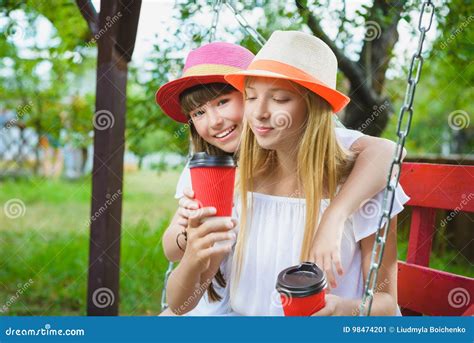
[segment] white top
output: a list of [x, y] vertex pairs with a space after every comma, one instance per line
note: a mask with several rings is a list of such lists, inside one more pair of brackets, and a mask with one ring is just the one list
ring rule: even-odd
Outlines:
[[[253, 215], [249, 221], [246, 245], [241, 275], [231, 302], [232, 311], [238, 315], [253, 316], [283, 316], [283, 311], [279, 295], [275, 288], [278, 274], [284, 269], [300, 263], [299, 259], [304, 233], [306, 200], [301, 199], [267, 195], [259, 193], [249, 193], [249, 198], [252, 197]], [[351, 216], [345, 223], [341, 245], [341, 261], [344, 271], [344, 275], [340, 276], [336, 274], [337, 287], [331, 290], [332, 294], [351, 299], [361, 299], [364, 289], [360, 241], [376, 232], [380, 218], [383, 195], [383, 190]], [[403, 205], [410, 199], [399, 186], [396, 190], [396, 195], [392, 215], [394, 216], [403, 210]], [[329, 199], [323, 199], [319, 219], [329, 204]], [[240, 209], [240, 203], [236, 201], [236, 207]]]
[[[201, 299], [197, 306], [191, 311], [185, 314], [191, 316], [215, 316], [228, 314], [229, 310], [229, 295], [228, 289], [224, 290], [213, 279], [213, 284], [216, 291], [218, 293], [223, 297], [223, 300], [219, 302], [210, 302], [206, 292]], [[365, 135], [359, 131], [342, 128], [335, 128], [336, 138], [341, 146], [346, 149], [349, 149], [356, 140]], [[192, 188], [190, 171], [187, 165], [181, 173], [176, 189], [175, 198], [180, 199], [183, 195], [184, 188]], [[230, 281], [230, 258], [226, 258], [220, 266], [228, 285]], [[238, 214], [235, 208], [233, 210], [233, 216], [237, 218]], [[269, 217], [275, 218], [274, 213], [269, 213]], [[296, 222], [293, 223], [293, 227], [297, 227]], [[289, 201], [298, 199], [290, 198]], [[273, 289], [269, 291], [271, 292], [275, 289], [273, 284]], [[233, 201], [235, 205], [238, 201]]]

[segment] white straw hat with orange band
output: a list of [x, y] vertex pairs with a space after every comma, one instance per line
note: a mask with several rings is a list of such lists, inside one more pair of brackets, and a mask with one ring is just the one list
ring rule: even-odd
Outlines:
[[326, 43], [314, 36], [298, 31], [275, 31], [252, 61], [246, 70], [227, 74], [225, 80], [240, 91], [244, 92], [246, 77], [264, 77], [290, 80], [301, 85], [325, 99], [331, 106], [335, 113], [343, 109], [349, 103], [350, 98], [336, 90], [337, 64], [336, 56]]

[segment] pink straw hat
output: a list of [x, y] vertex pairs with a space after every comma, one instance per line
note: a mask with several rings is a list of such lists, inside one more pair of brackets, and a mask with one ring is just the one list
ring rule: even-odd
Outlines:
[[237, 72], [246, 69], [255, 56], [247, 49], [238, 45], [224, 42], [214, 42], [202, 46], [190, 52], [187, 57], [183, 71], [183, 75], [179, 78], [169, 82], [160, 87], [156, 94], [156, 102], [162, 109], [166, 115], [179, 122], [185, 123], [189, 120], [182, 111], [179, 98], [181, 93], [188, 88], [198, 85], [203, 85], [211, 83], [228, 83], [224, 78], [225, 74]]

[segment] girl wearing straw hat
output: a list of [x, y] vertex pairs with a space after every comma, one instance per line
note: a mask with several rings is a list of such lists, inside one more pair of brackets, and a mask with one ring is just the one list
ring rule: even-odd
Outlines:
[[[239, 163], [240, 187], [239, 231], [233, 261], [230, 294], [232, 310], [241, 315], [282, 315], [281, 304], [275, 300], [275, 284], [278, 273], [288, 267], [304, 261], [313, 261], [320, 252], [314, 248], [330, 242], [318, 233], [318, 222], [341, 192], [353, 167], [353, 160], [337, 141], [332, 116], [349, 103], [349, 98], [336, 90], [337, 59], [331, 49], [321, 40], [305, 33], [293, 31], [275, 31], [246, 70], [226, 75], [226, 81], [245, 94], [245, 116]], [[337, 287], [331, 288], [326, 298], [328, 304], [314, 315], [356, 315], [358, 311], [369, 266], [374, 237], [380, 216], [380, 207], [383, 197], [382, 191], [366, 203], [372, 207], [363, 206], [348, 217], [344, 223], [340, 245], [340, 261], [345, 274], [335, 274]], [[372, 315], [393, 315], [400, 314], [397, 304], [397, 272], [396, 217], [391, 222], [391, 230], [387, 239], [384, 258], [379, 272], [377, 292], [374, 296]], [[392, 216], [403, 210], [403, 205], [409, 198], [398, 186]], [[325, 257], [318, 263], [327, 274], [333, 270], [332, 260]], [[299, 198], [288, 197], [296, 190], [303, 197]]]
[[[156, 100], [166, 114], [176, 121], [189, 124], [192, 142], [194, 152], [205, 151], [210, 154], [234, 154], [239, 146], [242, 129], [243, 103], [241, 94], [224, 80], [224, 75], [247, 68], [254, 56], [247, 50], [237, 45], [225, 43], [211, 43], [192, 51], [187, 57], [183, 77], [163, 85], [157, 93]], [[199, 217], [189, 220], [189, 211], [197, 208], [190, 186], [189, 168], [185, 168], [177, 185], [176, 198], [180, 198], [180, 207], [177, 211], [163, 237], [163, 244], [166, 255], [171, 260], [181, 260], [180, 264], [171, 275], [168, 284], [168, 302], [175, 313], [182, 314], [193, 308], [192, 315], [215, 315], [225, 313], [228, 304], [228, 293], [225, 285], [230, 276], [229, 262], [226, 258], [230, 246], [219, 249], [209, 249], [219, 237], [223, 240], [228, 238], [226, 223], [216, 224], [211, 231], [212, 235], [201, 235], [201, 251], [185, 247], [200, 245], [183, 239], [185, 230], [202, 230], [199, 219], [213, 214], [210, 209], [202, 209]], [[385, 177], [395, 145], [391, 142], [383, 139], [365, 136], [359, 132], [338, 127], [334, 132], [340, 144], [348, 151], [352, 150], [360, 155], [349, 178], [353, 182], [347, 182], [326, 212], [321, 221], [319, 235], [332, 244], [324, 244], [325, 251], [319, 249], [315, 259], [326, 256], [332, 256], [339, 272], [343, 273], [338, 257], [338, 244], [346, 215], [357, 209], [364, 200], [373, 196], [382, 189], [385, 183]], [[211, 291], [199, 301], [201, 291], [196, 294], [195, 283], [199, 284], [201, 290], [203, 281], [213, 277], [217, 270], [219, 276], [211, 284]], [[196, 263], [196, 254], [202, 254], [205, 250], [207, 258], [213, 261], [209, 270], [200, 270]], [[335, 278], [331, 269], [328, 273], [329, 280], [335, 288]], [[187, 300], [187, 306], [182, 306], [183, 300]], [[227, 277], [221, 276], [220, 267]], [[180, 285], [193, 285], [189, 287], [176, 287]], [[286, 118], [276, 118], [278, 123]], [[215, 302], [224, 297], [224, 301]], [[370, 149], [371, 155], [366, 154]]]

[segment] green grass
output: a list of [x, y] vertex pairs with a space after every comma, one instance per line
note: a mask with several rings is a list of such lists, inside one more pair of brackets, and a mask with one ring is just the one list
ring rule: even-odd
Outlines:
[[[88, 240], [89, 232], [87, 221], [90, 215], [90, 198], [91, 188], [90, 179], [73, 182], [62, 180], [55, 181], [38, 179], [0, 182], [0, 205], [13, 198], [21, 199], [25, 205], [26, 211], [22, 217], [13, 220], [0, 211], [0, 308], [9, 302], [7, 315], [86, 315], [87, 268], [89, 244]], [[167, 262], [162, 252], [161, 237], [177, 205], [173, 198], [174, 190], [179, 174], [175, 172], [164, 173], [159, 177], [153, 172], [126, 173], [124, 185], [123, 224], [121, 246], [120, 315], [157, 315], [160, 311], [160, 300], [164, 273], [167, 267]], [[9, 301], [29, 279], [33, 281], [15, 301]]]
[[[36, 179], [9, 180], [0, 182], [0, 207], [13, 198], [21, 199], [25, 205], [26, 211], [23, 216], [16, 219], [7, 218], [2, 207], [0, 211], [0, 315], [86, 315], [87, 272], [89, 243], [89, 229], [87, 223], [90, 213], [91, 182], [89, 178], [73, 182], [62, 180]], [[161, 243], [161, 236], [177, 206], [173, 198], [175, 186], [179, 176], [179, 172], [166, 172], [159, 176], [153, 172], [126, 173], [124, 181], [124, 199], [122, 221], [120, 293], [120, 315], [157, 315], [160, 311], [160, 301], [164, 273], [168, 264], [163, 254]], [[472, 272], [466, 262], [456, 257], [454, 250], [438, 254], [434, 251], [431, 258], [430, 267], [472, 277]], [[403, 218], [404, 212], [399, 219], [399, 258], [404, 260], [406, 256], [409, 220]], [[16, 300], [8, 301], [21, 289], [25, 290]], [[30, 279], [34, 282], [25, 289], [21, 287]], [[1, 309], [8, 302], [8, 312], [1, 313]]]

